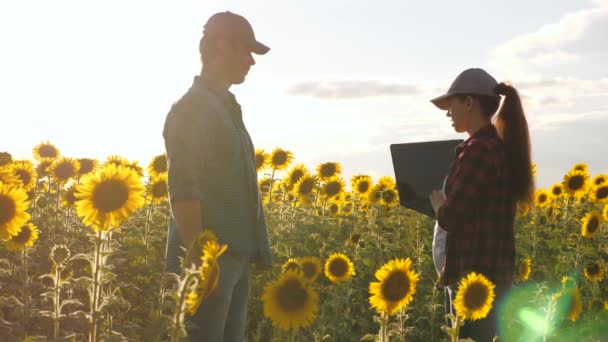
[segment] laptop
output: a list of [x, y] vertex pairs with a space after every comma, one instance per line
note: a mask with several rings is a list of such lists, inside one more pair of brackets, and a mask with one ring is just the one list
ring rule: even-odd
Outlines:
[[446, 140], [444, 141], [435, 141], [394, 144], [390, 145], [391, 153], [399, 197], [401, 205], [431, 217], [435, 219], [435, 214], [429, 199], [432, 190], [441, 190], [445, 179], [448, 174], [450, 166], [455, 156], [455, 148], [464, 140]]

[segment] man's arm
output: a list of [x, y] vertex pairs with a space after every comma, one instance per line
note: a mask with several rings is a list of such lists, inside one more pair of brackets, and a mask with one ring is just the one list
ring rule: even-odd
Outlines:
[[199, 200], [179, 200], [173, 202], [171, 206], [174, 217], [180, 237], [185, 246], [191, 248], [197, 236], [202, 232], [202, 214]]

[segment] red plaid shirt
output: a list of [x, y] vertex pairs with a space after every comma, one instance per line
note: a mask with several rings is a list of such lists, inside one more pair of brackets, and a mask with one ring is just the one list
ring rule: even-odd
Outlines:
[[496, 284], [510, 284], [513, 278], [515, 253], [514, 232], [515, 203], [512, 197], [509, 184], [510, 180], [504, 147], [493, 125], [488, 125], [480, 130], [456, 148], [456, 157], [451, 166], [446, 185], [446, 203], [437, 211], [438, 223], [448, 234], [446, 246], [446, 261], [440, 277], [440, 284], [445, 286], [457, 283], [461, 277], [472, 271], [483, 274]]

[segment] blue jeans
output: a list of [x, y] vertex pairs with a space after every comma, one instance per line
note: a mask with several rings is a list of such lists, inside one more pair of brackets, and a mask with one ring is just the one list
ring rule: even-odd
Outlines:
[[[249, 294], [250, 258], [239, 254], [226, 251], [218, 260], [220, 271], [217, 287], [203, 302], [194, 316], [188, 316], [186, 321], [188, 334], [190, 342], [243, 342], [245, 338], [247, 306]], [[171, 224], [167, 245], [167, 271], [177, 274], [181, 273], [178, 256], [183, 254], [180, 250], [179, 238], [174, 224]]]

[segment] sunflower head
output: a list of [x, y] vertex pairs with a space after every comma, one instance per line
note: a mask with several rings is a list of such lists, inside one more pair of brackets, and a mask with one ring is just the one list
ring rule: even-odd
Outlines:
[[203, 250], [206, 244], [211, 241], [217, 243], [218, 239], [215, 233], [211, 230], [206, 229], [199, 233], [197, 237], [197, 246], [202, 250]]
[[536, 206], [540, 207], [544, 207], [545, 206], [549, 203], [549, 198], [550, 200], [549, 194], [546, 190], [542, 189], [540, 189], [536, 191], [535, 198], [535, 202]]
[[318, 184], [318, 180], [316, 176], [307, 174], [302, 176], [298, 182], [294, 186], [293, 192], [301, 201], [308, 202], [310, 199], [311, 195], [313, 195], [316, 190]]
[[591, 184], [596, 186], [599, 185], [604, 184], [608, 182], [608, 175], [604, 174], [599, 174], [595, 176], [592, 181]]
[[573, 288], [566, 288], [562, 290], [556, 294], [552, 296], [553, 307], [556, 317], [560, 319], [560, 320], [566, 318], [574, 322], [578, 319], [582, 311], [582, 300], [580, 290], [575, 287]]
[[603, 222], [603, 218], [599, 211], [592, 211], [587, 214], [582, 220], [582, 229], [581, 233], [583, 237], [590, 238], [594, 236], [599, 231], [601, 223]]
[[80, 168], [77, 160], [70, 158], [64, 157], [60, 157], [54, 161], [51, 167], [51, 174], [56, 181], [62, 184], [67, 183], [71, 179], [76, 177]]
[[585, 188], [586, 188], [589, 176], [587, 172], [582, 171], [573, 169], [566, 174], [562, 183], [566, 192], [572, 196], [579, 196], [584, 193]]
[[355, 275], [355, 271], [354, 266], [350, 259], [345, 255], [341, 253], [335, 253], [330, 255], [326, 261], [324, 267], [324, 273], [327, 278], [333, 283], [337, 283], [349, 280], [353, 276]]
[[301, 265], [297, 259], [295, 258], [290, 258], [283, 264], [282, 269], [282, 271], [285, 272], [289, 270], [301, 270]]
[[0, 152], [0, 167], [7, 165], [12, 162], [12, 156], [10, 153], [6, 152]]
[[342, 170], [340, 164], [336, 162], [327, 162], [319, 164], [316, 170], [320, 180], [325, 180], [341, 174]]
[[527, 281], [529, 278], [531, 271], [531, 258], [528, 257], [522, 260], [521, 260], [518, 266], [517, 270], [518, 276], [521, 281]]
[[112, 164], [116, 166], [126, 166], [130, 165], [130, 161], [127, 159], [119, 155], [111, 155], [106, 158], [106, 160], [102, 165], [102, 167], [108, 166], [108, 165]]
[[371, 189], [372, 185], [372, 180], [370, 176], [366, 175], [355, 175], [351, 177], [351, 186], [354, 192], [355, 193], [361, 196], [362, 195], [366, 195], [369, 190]]
[[604, 202], [608, 202], [608, 183], [602, 183], [604, 184], [596, 185], [592, 185], [591, 188], [591, 200], [596, 203]]
[[353, 245], [358, 245], [361, 240], [361, 234], [359, 233], [352, 233], [349, 239], [350, 243], [355, 244]]
[[126, 167], [111, 164], [104, 167], [96, 173], [85, 176], [78, 187], [77, 213], [82, 219], [85, 224], [92, 226], [96, 231], [103, 230], [107, 230], [111, 227], [119, 228], [122, 222], [126, 221], [130, 215], [144, 203], [143, 194], [143, 185], [138, 174], [132, 170]]
[[50, 257], [52, 261], [55, 265], [60, 265], [67, 261], [69, 259], [70, 255], [70, 250], [67, 246], [63, 245], [54, 245], [51, 251]]
[[6, 245], [8, 249], [13, 251], [22, 250], [26, 247], [32, 247], [34, 243], [38, 238], [38, 230], [36, 226], [31, 223], [27, 223], [20, 228], [17, 234], [12, 236], [6, 241]]
[[574, 165], [573, 164], [572, 170], [576, 171], [587, 172], [588, 172], [588, 167], [586, 163], [578, 163]]
[[302, 177], [308, 173], [308, 171], [304, 165], [300, 164], [298, 164], [289, 171], [286, 178], [286, 185], [287, 183], [289, 189], [291, 189]]
[[77, 160], [80, 166], [79, 170], [78, 171], [78, 175], [81, 176], [88, 174], [94, 171], [95, 171], [99, 164], [99, 161], [95, 159], [87, 158], [80, 158]]
[[386, 188], [382, 193], [382, 203], [387, 206], [390, 206], [395, 204], [398, 203], [398, 192], [393, 188]]
[[257, 172], [259, 172], [263, 170], [268, 166], [269, 156], [263, 149], [256, 149], [255, 154], [255, 163]]
[[295, 270], [290, 270], [281, 274], [278, 279], [270, 282], [266, 284], [262, 298], [264, 309], [264, 315], [272, 320], [274, 325], [285, 331], [296, 331], [302, 327], [307, 327], [315, 320], [318, 309], [317, 304], [318, 295], [312, 287], [311, 283], [305, 279], [301, 271]]
[[60, 153], [57, 147], [56, 147], [47, 140], [46, 142], [42, 142], [33, 148], [33, 155], [36, 160], [40, 162], [42, 160], [46, 158], [55, 159], [59, 157]]
[[299, 263], [301, 266], [302, 274], [305, 279], [311, 282], [315, 280], [321, 272], [322, 268], [321, 262], [319, 258], [311, 256], [307, 257], [299, 258]]
[[533, 162], [532, 164], [531, 162], [531, 173], [533, 177], [536, 176], [537, 172], [537, 164]]
[[71, 184], [66, 190], [61, 193], [61, 202], [62, 206], [67, 208], [74, 207], [76, 202], [77, 200], [78, 202], [77, 191], [77, 187], [75, 184]]
[[454, 303], [455, 308], [458, 316], [466, 320], [477, 320], [485, 318], [491, 310], [495, 295], [494, 291], [495, 285], [483, 275], [472, 272], [462, 279], [458, 287]]
[[158, 203], [162, 202], [168, 198], [168, 177], [166, 173], [160, 173], [151, 179], [148, 185], [147, 193], [152, 202]]
[[7, 185], [0, 182], [0, 238], [4, 237], [15, 236], [22, 230], [21, 228], [26, 224], [30, 217], [26, 210], [28, 209], [29, 203], [27, 193], [21, 188]]
[[411, 302], [415, 293], [417, 284], [419, 280], [419, 275], [415, 271], [411, 270], [411, 261], [408, 257], [407, 259], [394, 259], [385, 264], [375, 272], [375, 276], [378, 281], [369, 283], [369, 291], [371, 295], [369, 298], [370, 305], [375, 308], [378, 313], [384, 313], [390, 316], [400, 310]]
[[575, 277], [569, 276], [563, 276], [561, 280], [562, 286], [564, 288], [573, 288], [577, 286]]
[[35, 181], [36, 177], [35, 173], [34, 168], [31, 162], [27, 161], [18, 161], [12, 163], [10, 167], [12, 171], [20, 180], [24, 189], [29, 190], [33, 189], [35, 185]]
[[321, 194], [327, 199], [335, 197], [341, 194], [344, 190], [345, 184], [343, 179], [339, 177], [334, 177], [327, 180], [322, 186], [321, 190]]
[[280, 148], [275, 148], [270, 156], [270, 165], [273, 170], [278, 170], [278, 171], [286, 169], [289, 165], [293, 159], [293, 156], [292, 152], [284, 150]]
[[167, 167], [167, 159], [166, 154], [162, 154], [154, 157], [152, 159], [148, 166], [148, 174], [153, 177], [155, 177], [161, 174], [163, 174], [167, 173], [168, 168]]
[[589, 281], [596, 282], [603, 280], [604, 276], [604, 269], [602, 265], [600, 263], [596, 262], [590, 262], [585, 265], [584, 270], [584, 274], [585, 276]]
[[564, 188], [562, 184], [561, 183], [557, 183], [552, 186], [550, 191], [552, 196], [555, 198], [561, 197], [564, 193]]
[[51, 167], [53, 164], [54, 159], [48, 158], [43, 158], [45, 159], [38, 160], [38, 164], [36, 166], [36, 173], [39, 178], [46, 177], [51, 175], [50, 171]]

